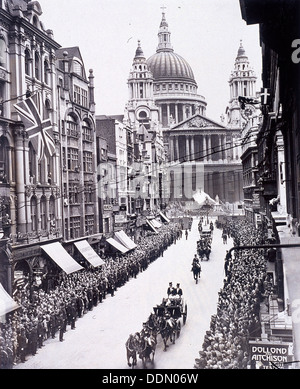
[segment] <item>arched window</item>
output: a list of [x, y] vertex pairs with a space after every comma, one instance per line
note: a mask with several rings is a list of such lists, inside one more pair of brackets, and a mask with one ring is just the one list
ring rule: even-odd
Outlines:
[[49, 81], [50, 77], [49, 78], [50, 68], [49, 63], [46, 59], [44, 62], [44, 80], [45, 84], [49, 85]]
[[69, 136], [76, 137], [76, 139], [79, 135], [77, 127], [78, 127], [77, 121], [75, 117], [71, 115], [68, 115], [67, 118], [67, 135]]
[[35, 151], [30, 141], [29, 146], [29, 175], [31, 183], [36, 183], [36, 173], [37, 173], [36, 169], [37, 163], [37, 159]]
[[4, 39], [0, 37], [0, 65], [1, 67], [5, 67], [6, 65], [6, 44]]
[[38, 54], [39, 53], [35, 53], [35, 78], [39, 80], [40, 78], [40, 58]]
[[51, 196], [49, 202], [49, 214], [50, 222], [55, 221], [56, 217], [55, 208], [55, 197], [53, 196]]
[[30, 66], [31, 58], [30, 53], [28, 49], [26, 49], [25, 52], [25, 74], [29, 76], [30, 76]]
[[31, 223], [32, 231], [37, 231], [38, 229], [38, 224], [37, 207], [37, 199], [34, 195], [31, 199], [30, 205], [31, 211]]
[[88, 120], [84, 120], [83, 122], [82, 129], [82, 137], [83, 141], [92, 142], [93, 140], [93, 130], [91, 126], [89, 121]]
[[40, 206], [40, 210], [41, 226], [41, 230], [47, 230], [47, 209], [46, 211], [47, 205], [47, 201], [45, 196], [43, 196], [41, 197]]
[[73, 73], [74, 73], [82, 77], [83, 77], [83, 68], [80, 62], [75, 60], [73, 63]]

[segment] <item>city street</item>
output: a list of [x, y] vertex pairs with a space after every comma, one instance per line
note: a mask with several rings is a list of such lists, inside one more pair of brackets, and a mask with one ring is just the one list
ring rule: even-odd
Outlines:
[[[159, 335], [153, 368], [162, 369], [189, 369], [194, 367], [194, 363], [202, 346], [205, 331], [209, 329], [211, 315], [216, 312], [218, 293], [223, 283], [224, 272], [223, 265], [226, 250], [232, 247], [232, 242], [230, 238], [227, 245], [223, 244], [220, 230], [215, 229], [210, 260], [202, 262], [202, 270], [200, 282], [196, 285], [191, 272], [191, 263], [196, 250], [196, 242], [199, 236], [197, 228], [199, 220], [195, 218], [187, 240], [184, 233], [181, 239], [167, 249], [163, 255], [151, 264], [145, 272], [139, 273], [136, 279], [131, 279], [121, 288], [117, 290], [114, 297], [108, 296], [103, 302], [82, 318], [77, 320], [75, 330], [71, 330], [69, 325], [64, 336], [64, 342], [59, 342], [58, 336], [45, 342], [45, 346], [34, 356], [28, 356], [26, 362], [17, 365], [13, 369], [128, 369], [126, 355], [125, 343], [130, 333], [142, 330], [142, 323], [147, 320], [154, 307], [161, 302], [166, 295], [167, 288], [170, 281], [175, 285], [179, 282], [183, 290], [183, 296], [187, 306], [187, 321], [174, 345], [170, 345], [165, 353], [163, 349], [163, 344]], [[140, 359], [137, 368], [142, 368]]]

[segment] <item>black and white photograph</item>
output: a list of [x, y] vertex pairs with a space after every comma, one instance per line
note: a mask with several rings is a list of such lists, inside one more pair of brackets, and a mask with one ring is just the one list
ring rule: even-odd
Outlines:
[[54, 370], [99, 371], [98, 383], [128, 385], [170, 383], [193, 384], [201, 382], [201, 370], [298, 370], [300, 366], [300, 0], [0, 0], [0, 370], [17, 372]]

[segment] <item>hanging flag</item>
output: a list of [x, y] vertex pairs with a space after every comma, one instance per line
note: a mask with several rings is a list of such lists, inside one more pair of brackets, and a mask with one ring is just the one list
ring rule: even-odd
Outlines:
[[53, 133], [52, 124], [47, 111], [43, 103], [42, 94], [38, 92], [32, 96], [27, 98], [23, 101], [19, 103], [14, 105], [17, 111], [20, 115], [24, 124], [26, 131], [39, 160], [43, 158], [44, 154], [48, 157], [52, 156], [55, 152], [55, 145], [53, 137]]
[[261, 99], [261, 104], [264, 105], [268, 105], [269, 103], [270, 89], [266, 88], [261, 88], [261, 95], [260, 93]]

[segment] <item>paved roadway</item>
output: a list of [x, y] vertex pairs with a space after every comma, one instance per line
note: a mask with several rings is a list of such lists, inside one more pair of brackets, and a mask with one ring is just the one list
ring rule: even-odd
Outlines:
[[[130, 333], [142, 330], [142, 323], [146, 321], [154, 306], [161, 303], [170, 281], [175, 285], [180, 282], [188, 308], [187, 320], [186, 325], [182, 328], [180, 337], [176, 340], [176, 344], [171, 346], [164, 352], [160, 336], [158, 336], [158, 343], [155, 356], [154, 366], [148, 368], [169, 369], [190, 369], [194, 367], [194, 363], [202, 346], [205, 331], [209, 329], [211, 315], [216, 312], [218, 294], [223, 284], [225, 251], [232, 247], [232, 242], [229, 238], [227, 246], [223, 244], [220, 230], [215, 229], [212, 248], [211, 260], [202, 262], [202, 270], [200, 282], [196, 285], [191, 272], [191, 264], [196, 248], [196, 242], [199, 236], [197, 228], [198, 219], [194, 219], [192, 229], [187, 240], [184, 235], [177, 243], [169, 247], [162, 257], [153, 262], [146, 271], [139, 274], [136, 279], [132, 279], [117, 291], [114, 297], [108, 296], [103, 302], [76, 322], [76, 329], [72, 331], [68, 325], [64, 342], [59, 342], [58, 337], [46, 341], [44, 347], [34, 356], [30, 356], [25, 363], [16, 365], [13, 369], [128, 369], [126, 357], [125, 343]], [[139, 360], [137, 368], [141, 368], [141, 361]]]

